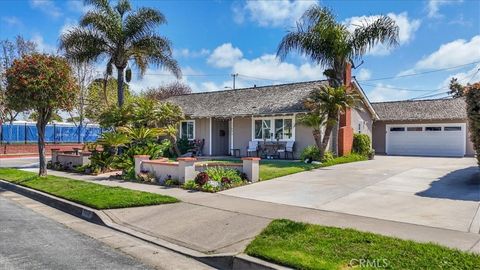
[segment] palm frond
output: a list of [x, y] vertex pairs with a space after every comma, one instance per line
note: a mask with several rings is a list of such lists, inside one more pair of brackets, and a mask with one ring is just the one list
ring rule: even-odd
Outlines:
[[132, 40], [136, 40], [141, 38], [152, 34], [154, 28], [158, 26], [167, 22], [165, 17], [160, 11], [150, 8], [140, 8], [127, 16], [125, 20], [125, 35], [128, 39]]
[[362, 25], [358, 26], [350, 36], [349, 41], [350, 47], [353, 47], [351, 58], [358, 58], [362, 56], [369, 50], [379, 43], [385, 44], [389, 47], [393, 47], [399, 45], [399, 28], [396, 23], [393, 19], [387, 16], [382, 16], [371, 22], [367, 21], [363, 21]]
[[131, 11], [131, 5], [129, 1], [130, 0], [118, 0], [118, 2], [116, 6], [115, 5], [115, 10], [119, 13], [120, 17], [124, 17], [122, 16], [127, 12]]
[[101, 55], [109, 52], [110, 48], [101, 34], [93, 30], [83, 28], [79, 27], [76, 27], [66, 33], [62, 34], [60, 41], [60, 49], [65, 51], [65, 56], [69, 59], [74, 61], [83, 62], [96, 61]]
[[87, 5], [91, 5], [99, 9], [106, 10], [108, 10], [110, 8], [109, 5], [109, 0], [84, 0], [84, 4]]
[[96, 30], [97, 32], [101, 32], [104, 36], [108, 38], [109, 41], [113, 43], [118, 40], [121, 35], [121, 22], [117, 16], [113, 16], [105, 12], [100, 11], [96, 10], [92, 10], [87, 12], [81, 19], [79, 25], [87, 28]]

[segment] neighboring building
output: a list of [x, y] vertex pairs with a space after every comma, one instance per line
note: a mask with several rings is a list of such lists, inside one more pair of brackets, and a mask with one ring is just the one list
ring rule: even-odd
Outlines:
[[443, 99], [411, 101], [403, 101], [372, 103], [373, 107], [377, 113], [380, 119], [374, 123], [373, 130], [373, 147], [378, 154], [398, 155], [452, 156], [474, 156], [473, 144], [469, 138], [469, 133], [467, 121], [466, 104], [463, 98], [456, 99]]
[[[259, 87], [182, 95], [170, 98], [167, 100], [181, 106], [188, 119], [180, 124], [180, 137], [191, 139], [205, 139], [203, 153], [207, 155], [225, 155], [230, 154], [232, 149], [239, 149], [242, 156], [247, 154], [246, 149], [250, 141], [258, 141], [262, 144], [276, 142], [278, 138], [281, 143], [295, 141], [295, 157], [298, 157], [302, 149], [309, 145], [315, 145], [311, 129], [296, 123], [297, 117], [307, 112], [303, 105], [303, 101], [312, 90], [328, 83], [327, 81], [312, 81], [306, 82]], [[339, 152], [350, 152], [352, 132], [362, 132], [371, 136], [373, 120], [377, 118], [375, 112], [357, 82], [353, 80], [352, 88], [359, 93], [363, 101], [359, 108], [353, 109], [341, 118], [338, 139], [334, 136], [338, 133], [333, 131], [329, 147], [332, 151], [336, 149], [338, 145]]]

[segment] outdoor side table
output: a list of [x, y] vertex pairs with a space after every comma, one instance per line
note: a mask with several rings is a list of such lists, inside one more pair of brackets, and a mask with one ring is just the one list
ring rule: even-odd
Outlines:
[[231, 155], [234, 157], [240, 157], [240, 149], [234, 148], [236, 149], [231, 149]]

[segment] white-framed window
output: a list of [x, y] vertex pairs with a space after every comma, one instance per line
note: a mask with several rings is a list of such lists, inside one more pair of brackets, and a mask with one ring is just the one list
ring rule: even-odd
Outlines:
[[252, 140], [258, 140], [256, 141], [267, 140], [279, 140], [284, 141], [295, 140], [294, 128], [294, 117], [261, 117], [257, 118], [252, 118]]
[[180, 128], [180, 138], [184, 138], [190, 140], [196, 139], [195, 138], [195, 121], [193, 120], [183, 120], [185, 121], [181, 121]]

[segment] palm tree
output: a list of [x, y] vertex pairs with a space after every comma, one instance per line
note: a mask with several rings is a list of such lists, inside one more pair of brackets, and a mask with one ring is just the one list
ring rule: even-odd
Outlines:
[[335, 87], [327, 86], [323, 86], [312, 91], [304, 101], [304, 106], [310, 111], [307, 115], [308, 124], [316, 125], [316, 121], [320, 123], [321, 127], [325, 122], [325, 130], [323, 138], [319, 145], [319, 129], [317, 134], [314, 128], [314, 136], [317, 146], [320, 150], [321, 157], [323, 158], [325, 152], [333, 129], [337, 123], [339, 113], [345, 113], [348, 108], [355, 107], [360, 100], [359, 95], [347, 93], [345, 86]]
[[277, 55], [284, 59], [290, 51], [296, 51], [301, 53], [310, 57], [312, 61], [325, 67], [326, 69], [324, 73], [330, 81], [332, 87], [337, 87], [343, 84], [344, 80], [346, 64], [355, 60], [359, 60], [366, 52], [379, 43], [385, 44], [391, 47], [398, 45], [399, 35], [399, 29], [394, 20], [387, 16], [381, 16], [372, 21], [365, 21], [355, 27], [354, 31], [349, 31], [349, 26], [338, 22], [330, 9], [314, 5], [303, 14], [297, 25], [296, 30], [288, 33], [282, 40], [277, 51]]
[[325, 119], [325, 114], [321, 114], [318, 112], [312, 112], [299, 116], [297, 120], [297, 123], [303, 125], [312, 129], [312, 134], [314, 138], [315, 143], [318, 149], [321, 149], [321, 142], [322, 140], [320, 127], [324, 125]]
[[78, 26], [61, 35], [60, 48], [64, 50], [66, 57], [76, 62], [82, 62], [95, 61], [106, 56], [107, 62], [106, 73], [110, 76], [114, 65], [117, 70], [118, 104], [120, 108], [124, 102], [124, 72], [128, 65], [129, 61], [133, 61], [140, 71], [140, 77], [144, 74], [151, 63], [171, 71], [177, 78], [181, 77], [181, 72], [177, 61], [173, 59], [170, 40], [155, 33], [155, 28], [160, 25], [166, 23], [166, 19], [162, 13], [155, 9], [143, 7], [133, 11], [130, 4], [129, 0], [119, 0], [115, 6], [111, 5], [108, 0], [84, 0], [85, 4], [92, 5], [94, 9], [88, 12], [82, 17]]

